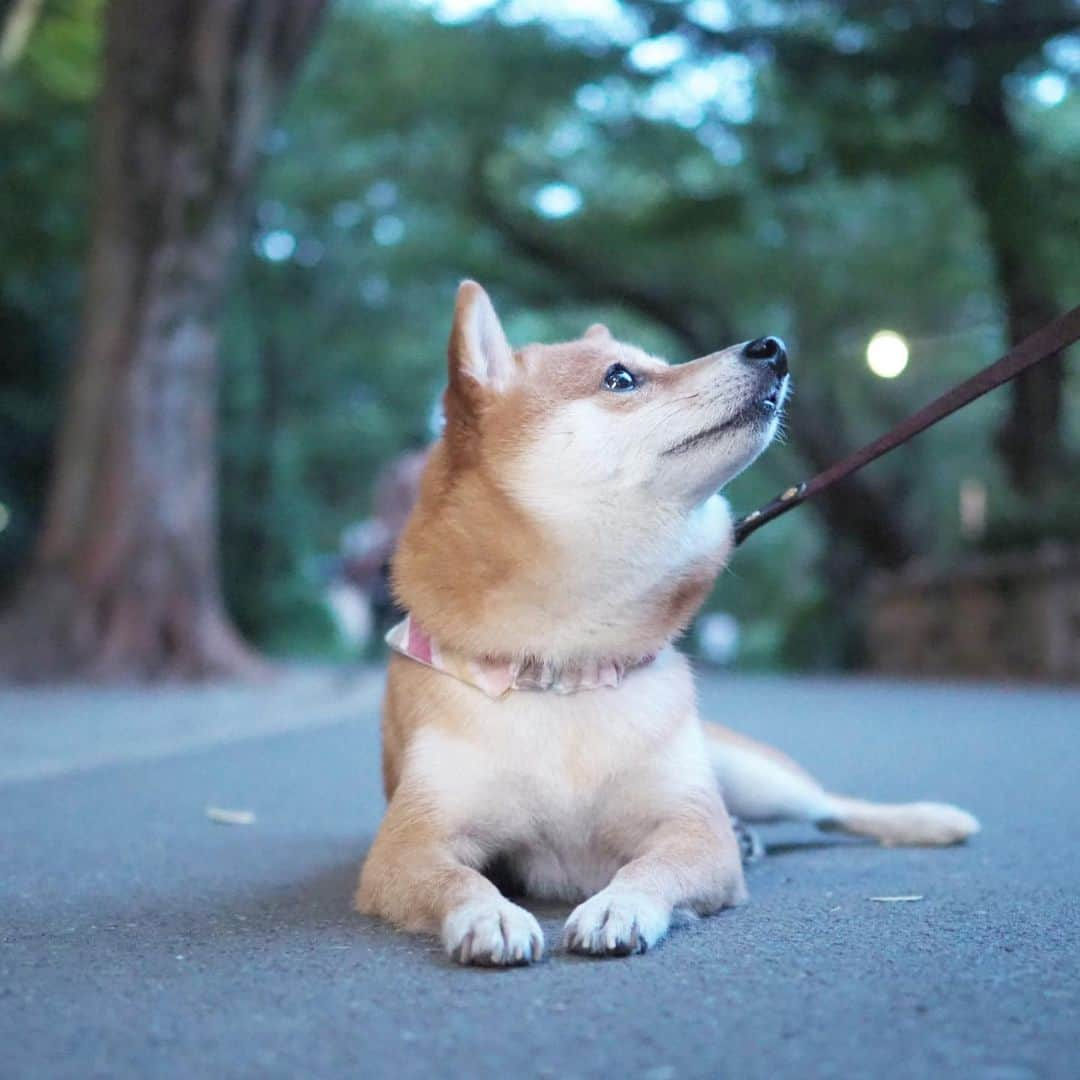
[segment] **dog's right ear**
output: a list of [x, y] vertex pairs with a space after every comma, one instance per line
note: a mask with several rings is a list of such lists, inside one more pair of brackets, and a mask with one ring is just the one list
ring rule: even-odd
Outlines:
[[508, 388], [514, 376], [515, 364], [513, 353], [488, 294], [478, 283], [467, 279], [459, 285], [449, 346], [449, 375], [451, 385], [471, 397], [478, 387], [501, 393]]

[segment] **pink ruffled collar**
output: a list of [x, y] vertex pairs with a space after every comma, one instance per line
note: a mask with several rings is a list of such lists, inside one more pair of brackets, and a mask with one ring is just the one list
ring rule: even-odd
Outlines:
[[437, 642], [409, 615], [387, 633], [385, 640], [394, 651], [434, 669], [450, 675], [480, 690], [493, 699], [500, 699], [513, 690], [550, 690], [562, 695], [588, 690], [617, 687], [626, 673], [653, 661], [656, 656], [647, 656], [634, 663], [613, 660], [593, 661], [557, 666], [548, 661], [533, 659], [518, 661], [468, 657], [440, 648]]

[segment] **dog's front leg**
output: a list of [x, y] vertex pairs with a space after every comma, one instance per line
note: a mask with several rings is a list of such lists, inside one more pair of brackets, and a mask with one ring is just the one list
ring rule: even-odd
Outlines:
[[617, 872], [608, 886], [576, 908], [566, 923], [563, 943], [571, 951], [598, 956], [621, 956], [646, 951], [666, 935], [675, 908], [689, 908], [703, 915], [743, 902], [747, 896], [739, 848], [723, 804], [718, 797], [702, 795], [694, 806], [675, 813], [654, 829], [640, 846], [640, 853]]
[[439, 934], [449, 955], [460, 963], [490, 966], [523, 965], [541, 959], [544, 939], [539, 924], [529, 912], [505, 899], [491, 882], [462, 858], [462, 849], [470, 846], [439, 830], [438, 819], [426, 802], [399, 788], [391, 801], [384, 821], [363, 866], [355, 904], [360, 913], [382, 917], [406, 929]]

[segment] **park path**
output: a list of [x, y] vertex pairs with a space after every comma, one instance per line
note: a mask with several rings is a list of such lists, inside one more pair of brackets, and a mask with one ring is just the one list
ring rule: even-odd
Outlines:
[[[299, 671], [258, 690], [93, 691], [76, 689], [0, 692], [0, 1077], [643, 1077], [976, 1077], [992, 1080], [1076, 1076], [1076, 1018], [1080, 1013], [1080, 868], [1074, 836], [1080, 810], [1080, 691], [908, 685], [865, 681], [708, 676], [701, 688], [705, 713], [782, 745], [836, 787], [884, 798], [946, 797], [978, 813], [985, 829], [969, 846], [945, 851], [888, 851], [790, 826], [765, 831], [772, 855], [751, 871], [749, 906], [684, 927], [648, 956], [600, 963], [554, 954], [537, 968], [494, 973], [453, 968], [431, 941], [404, 936], [349, 912], [349, 893], [379, 816], [376, 676]], [[222, 826], [206, 818], [206, 806], [254, 811], [251, 826]], [[550, 943], [556, 941], [564, 908], [537, 908]], [[922, 896], [909, 903], [880, 903], [871, 896]]]

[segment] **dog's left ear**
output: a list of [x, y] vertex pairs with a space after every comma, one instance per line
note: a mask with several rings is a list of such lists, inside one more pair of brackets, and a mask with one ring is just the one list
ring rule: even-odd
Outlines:
[[459, 285], [449, 346], [450, 382], [467, 391], [477, 385], [499, 392], [506, 390], [512, 380], [515, 369], [514, 356], [489, 296], [476, 281], [466, 280]]
[[584, 338], [603, 339], [611, 339], [612, 335], [607, 326], [601, 323], [594, 323], [587, 328], [584, 334]]

